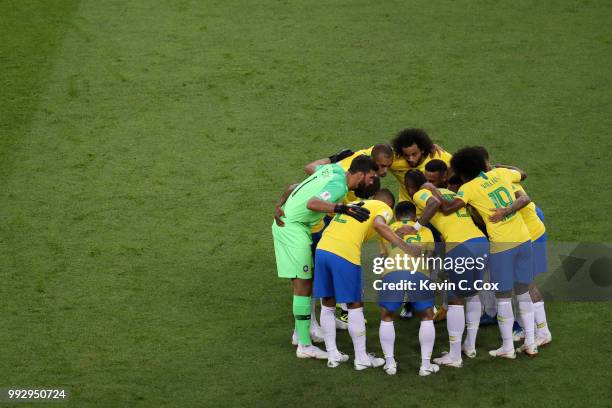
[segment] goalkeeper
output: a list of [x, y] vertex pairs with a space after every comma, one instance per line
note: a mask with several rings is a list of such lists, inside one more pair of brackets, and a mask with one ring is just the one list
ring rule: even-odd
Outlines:
[[310, 228], [315, 225], [328, 213], [343, 213], [361, 222], [366, 221], [369, 217], [369, 211], [357, 205], [339, 203], [349, 190], [353, 191], [371, 185], [376, 177], [377, 165], [369, 156], [363, 155], [355, 158], [346, 172], [337, 164], [322, 165], [309, 177], [299, 184], [290, 186], [281, 197], [276, 207], [275, 220], [272, 225], [272, 230], [278, 277], [291, 279], [293, 288], [293, 313], [295, 320], [295, 327], [298, 337], [298, 347], [295, 355], [299, 358], [307, 358], [328, 359], [327, 353], [312, 345], [310, 337], [310, 328], [313, 260], [312, 261]]

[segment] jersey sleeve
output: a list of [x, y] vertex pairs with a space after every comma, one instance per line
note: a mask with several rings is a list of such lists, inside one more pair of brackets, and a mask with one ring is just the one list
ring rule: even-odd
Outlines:
[[470, 186], [467, 184], [463, 184], [460, 188], [455, 196], [455, 198], [459, 198], [460, 199], [465, 203], [469, 203], [470, 199]]
[[393, 212], [390, 207], [383, 203], [381, 203], [381, 205], [377, 207], [373, 214], [370, 215], [373, 217], [380, 216], [384, 218], [386, 223], [389, 224], [393, 218]]
[[414, 204], [422, 209], [426, 207], [428, 199], [432, 197], [432, 193], [429, 190], [425, 189], [421, 189], [414, 194], [413, 199]]

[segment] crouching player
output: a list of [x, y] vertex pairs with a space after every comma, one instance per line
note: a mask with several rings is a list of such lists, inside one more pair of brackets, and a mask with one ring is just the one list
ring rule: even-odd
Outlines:
[[[419, 339], [421, 350], [421, 360], [419, 375], [426, 376], [439, 371], [439, 366], [431, 363], [431, 357], [435, 340], [434, 315], [434, 292], [430, 290], [422, 290], [419, 286], [421, 282], [427, 283], [430, 279], [425, 258], [421, 258], [419, 266], [411, 271], [410, 265], [416, 264], [409, 259], [402, 260], [400, 265], [395, 265], [385, 270], [381, 281], [377, 288], [379, 295], [379, 304], [381, 312], [381, 321], [379, 331], [379, 336], [385, 359], [384, 369], [388, 375], [395, 375], [397, 371], [397, 363], [394, 357], [395, 332], [394, 325], [394, 313], [401, 307], [404, 297], [407, 293], [413, 309], [421, 318], [419, 333]], [[411, 203], [404, 201], [397, 205], [395, 215], [397, 221], [390, 226], [396, 232], [404, 226], [413, 226], [416, 220], [416, 207]], [[434, 250], [435, 244], [433, 233], [426, 227], [422, 227], [418, 233], [403, 236], [404, 242], [420, 246], [423, 253], [429, 253]], [[393, 259], [402, 255], [397, 245], [392, 245], [388, 252], [388, 258]], [[420, 259], [412, 259], [416, 262]]]
[[370, 157], [362, 156], [355, 159], [346, 173], [339, 165], [333, 164], [322, 166], [313, 174], [298, 185], [290, 186], [281, 197], [277, 205], [275, 221], [272, 225], [272, 230], [278, 277], [291, 279], [293, 288], [293, 311], [298, 339], [297, 358], [308, 358], [327, 359], [327, 353], [311, 344], [310, 331], [312, 282], [313, 260], [312, 262], [310, 228], [318, 223], [326, 213], [344, 214], [345, 217], [352, 217], [357, 223], [366, 221], [369, 217], [369, 210], [355, 205], [339, 204], [348, 191], [357, 189], [373, 183], [376, 175], [376, 165]]
[[[449, 279], [456, 289], [447, 291], [448, 300], [447, 327], [449, 338], [449, 352], [441, 357], [432, 360], [437, 364], [459, 368], [462, 367], [462, 340], [464, 329], [467, 324], [467, 333], [463, 348], [464, 354], [470, 358], [476, 357], [476, 337], [479, 325], [481, 312], [481, 304], [475, 284], [476, 281], [482, 281], [489, 250], [489, 242], [481, 231], [476, 226], [466, 208], [461, 208], [447, 216], [439, 212], [440, 202], [424, 187], [427, 178], [419, 170], [412, 170], [406, 174], [405, 182], [407, 190], [413, 197], [413, 201], [420, 210], [421, 215], [413, 227], [413, 233], [420, 231], [421, 226], [430, 222], [440, 233], [446, 245], [446, 258], [444, 263], [452, 265], [448, 272]], [[451, 202], [456, 197], [455, 193], [447, 189], [444, 180], [440, 179], [436, 186], [444, 201]]]
[[[363, 243], [376, 233], [408, 252], [412, 249], [394, 233], [387, 224], [392, 218], [393, 195], [388, 189], [382, 189], [375, 194], [372, 200], [366, 200], [361, 203], [363, 208], [369, 211], [370, 218], [362, 223], [341, 214], [336, 215], [325, 230], [316, 250], [315, 263], [314, 296], [322, 299], [320, 320], [328, 356], [328, 367], [333, 368], [348, 360], [349, 356], [337, 350], [336, 341], [335, 308], [336, 302], [346, 303], [348, 307], [348, 330], [354, 346], [355, 357], [354, 366], [356, 370], [382, 366], [386, 361], [366, 352], [366, 331], [362, 299], [361, 251]], [[411, 250], [416, 253], [418, 247]]]

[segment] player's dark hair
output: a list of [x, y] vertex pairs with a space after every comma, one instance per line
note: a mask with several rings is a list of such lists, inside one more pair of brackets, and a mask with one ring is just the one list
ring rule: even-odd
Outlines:
[[417, 189], [417, 190], [427, 181], [424, 175], [421, 171], [416, 169], [412, 169], [405, 174], [404, 180], [404, 184], [407, 186], [408, 181], [409, 181], [414, 184]]
[[425, 165], [425, 170], [431, 172], [435, 172], [442, 173], [447, 171], [448, 167], [445, 162], [439, 159], [435, 159], [430, 161]]
[[457, 185], [461, 186], [463, 183], [461, 179], [458, 175], [455, 174], [449, 178], [448, 181], [448, 185]]
[[377, 144], [372, 148], [371, 155], [372, 158], [376, 158], [380, 155], [387, 156], [385, 157], [393, 158], [393, 151], [392, 147], [388, 144]]
[[387, 198], [391, 203], [390, 207], [393, 208], [393, 207], [395, 203], [395, 198], [392, 192], [388, 189], [387, 188], [383, 188], [383, 189], [378, 190], [374, 196], [374, 198], [378, 199], [379, 198]]
[[353, 174], [360, 172], [367, 173], [371, 171], [378, 171], [378, 166], [374, 160], [370, 156], [364, 155], [360, 155], [353, 159], [349, 168], [348, 171]]
[[412, 216], [416, 216], [416, 208], [414, 204], [410, 202], [406, 201], [400, 201], [395, 207], [395, 216], [396, 220], [398, 220]]
[[475, 147], [465, 147], [456, 152], [451, 159], [451, 165], [455, 173], [460, 176], [463, 180], [471, 180], [478, 176], [482, 172], [486, 172], [486, 161], [482, 154], [481, 150]]
[[432, 154], [434, 147], [434, 143], [424, 129], [410, 128], [409, 129], [405, 129], [399, 132], [391, 142], [393, 149], [397, 155], [402, 155], [402, 149], [416, 144], [418, 148], [426, 154]]
[[380, 189], [381, 184], [379, 176], [374, 176], [372, 185], [367, 186], [359, 187], [353, 192], [358, 198], [367, 199], [371, 197], [377, 193]]
[[490, 157], [489, 158], [489, 154], [486, 148], [482, 146], [474, 146], [473, 148], [479, 151], [485, 160], [485, 161], [489, 161]]

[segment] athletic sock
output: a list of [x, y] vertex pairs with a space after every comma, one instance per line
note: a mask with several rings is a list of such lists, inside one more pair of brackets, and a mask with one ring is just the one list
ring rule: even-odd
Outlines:
[[362, 307], [354, 309], [348, 309], [348, 330], [354, 346], [355, 360], [364, 361], [368, 359], [366, 351], [366, 334], [365, 319]]
[[305, 345], [303, 346], [311, 345], [310, 330], [311, 308], [311, 296], [303, 296], [293, 295], [293, 311], [295, 322], [295, 326], [298, 338], [299, 345]]
[[420, 324], [419, 335], [419, 339], [421, 350], [421, 366], [425, 368], [430, 368], [430, 361], [434, 345], [435, 339], [435, 331], [434, 324], [432, 320], [422, 320]]
[[385, 359], [387, 363], [391, 363], [395, 362], [394, 357], [394, 346], [395, 338], [394, 321], [381, 321], [379, 329], [379, 338]]
[[547, 337], [551, 335], [550, 331], [547, 325], [546, 314], [543, 300], [538, 302], [534, 303], [534, 314], [536, 326], [536, 332], [538, 337]]
[[327, 351], [330, 356], [338, 353], [336, 342], [335, 310], [335, 307], [329, 307], [322, 305], [321, 306], [320, 323], [323, 333], [325, 345]]
[[461, 342], [465, 325], [465, 316], [464, 307], [461, 305], [449, 305], [447, 315], [447, 329], [449, 337], [449, 347], [450, 345], [449, 353], [452, 360], [456, 361], [461, 359]]
[[317, 326], [320, 324], [317, 322], [316, 313], [316, 306], [319, 301], [318, 299], [314, 298], [312, 298], [311, 301], [311, 327]]
[[476, 340], [481, 314], [481, 303], [478, 294], [470, 297], [465, 298], [466, 303], [465, 304], [466, 336], [464, 344], [467, 350], [474, 350], [476, 347]]
[[533, 345], [535, 342], [535, 334], [534, 311], [533, 303], [529, 292], [524, 293], [516, 296], [519, 304], [519, 312], [521, 316], [522, 324], [523, 329], [525, 333], [525, 345]]
[[512, 330], [514, 322], [514, 319], [512, 307], [512, 303], [510, 298], [501, 298], [497, 300], [497, 316], [498, 324], [503, 343], [502, 346], [505, 351], [510, 351], [514, 349]]

